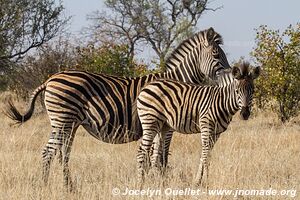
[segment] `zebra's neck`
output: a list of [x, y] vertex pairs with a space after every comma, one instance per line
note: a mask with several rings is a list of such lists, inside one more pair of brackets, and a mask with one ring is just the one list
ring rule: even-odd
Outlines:
[[221, 105], [222, 105], [222, 109], [226, 110], [228, 114], [229, 114], [232, 116], [239, 110], [238, 101], [237, 95], [235, 91], [237, 86], [237, 82], [235, 80], [231, 80], [233, 81], [229, 84], [225, 86], [220, 87], [220, 92], [221, 98], [219, 98], [223, 101]]
[[189, 79], [189, 78], [184, 76], [177, 67], [176, 69], [172, 70], [168, 70], [164, 72], [158, 74], [159, 77], [165, 79], [169, 79], [176, 80], [187, 83], [196, 83], [195, 80]]
[[[189, 76], [185, 76], [178, 68], [176, 68], [172, 70], [167, 70], [164, 72], [152, 74], [147, 75], [149, 82], [154, 80], [157, 79], [167, 79], [176, 80], [181, 82], [197, 84], [195, 83], [201, 83], [193, 77]], [[141, 78], [143, 78], [142, 76]]]
[[167, 73], [167, 76], [174, 76], [178, 77], [177, 80], [182, 81], [186, 83], [203, 83], [205, 78], [206, 77], [205, 72], [201, 71], [201, 67], [200, 65], [202, 56], [200, 56], [202, 49], [203, 51], [201, 40], [197, 37], [195, 37], [182, 43], [171, 55], [167, 60], [166, 63], [166, 67], [167, 71], [164, 73]]
[[232, 69], [230, 68], [231, 69], [227, 69], [223, 71], [223, 73], [217, 76], [215, 81], [215, 85], [222, 86], [226, 86], [231, 84], [234, 80], [233, 76], [232, 75]]

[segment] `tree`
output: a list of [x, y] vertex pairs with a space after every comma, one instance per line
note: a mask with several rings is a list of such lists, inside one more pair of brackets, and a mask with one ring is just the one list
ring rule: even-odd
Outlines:
[[62, 13], [64, 9], [60, 1], [57, 5], [56, 0], [0, 0], [1, 7], [0, 8], [0, 67], [4, 67], [4, 63], [10, 60], [16, 61], [24, 57], [24, 55], [32, 49], [38, 47], [47, 42], [56, 36], [61, 32], [70, 18], [63, 18]]
[[291, 117], [295, 116], [299, 113], [300, 103], [300, 28], [300, 22], [294, 27], [290, 26], [282, 33], [277, 30], [272, 30], [265, 26], [260, 26], [257, 31], [256, 42], [256, 47], [252, 54], [258, 64], [263, 66], [263, 70], [262, 74], [256, 83], [257, 87], [256, 93], [258, 98], [258, 105], [261, 107], [266, 107], [267, 103], [274, 101], [277, 103], [273, 107], [277, 112], [279, 117], [282, 122], [288, 121]]
[[204, 11], [215, 10], [207, 7], [208, 5], [208, 0], [106, 0], [105, 3], [106, 7], [112, 12], [109, 16], [104, 12], [99, 12], [90, 18], [95, 21], [94, 22], [95, 37], [101, 41], [114, 40], [129, 46], [128, 56], [133, 58], [136, 50], [136, 46], [140, 44], [149, 44], [159, 58], [160, 65], [163, 66], [167, 54], [175, 44], [176, 40], [185, 34], [192, 33], [200, 17]]
[[3, 76], [6, 80], [7, 78], [8, 89], [15, 92], [19, 97], [26, 98], [30, 92], [40, 85], [52, 75], [56, 73], [64, 70], [73, 69], [76, 64], [76, 58], [75, 49], [73, 45], [66, 39], [61, 37], [54, 42], [50, 42], [38, 48], [32, 55], [26, 56], [22, 61], [22, 63], [18, 63], [18, 67], [13, 68]]

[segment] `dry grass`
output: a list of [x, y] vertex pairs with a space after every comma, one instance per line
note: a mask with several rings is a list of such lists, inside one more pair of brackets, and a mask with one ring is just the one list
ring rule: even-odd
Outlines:
[[[107, 144], [97, 140], [85, 133], [83, 129], [79, 130], [72, 149], [70, 165], [72, 176], [76, 186], [76, 191], [70, 194], [63, 190], [62, 171], [57, 160], [53, 163], [48, 187], [41, 186], [41, 151], [48, 139], [50, 128], [47, 116], [43, 114], [36, 115], [25, 124], [19, 127], [9, 127], [11, 122], [1, 114], [0, 118], [2, 123], [0, 135], [0, 199], [129, 199], [148, 199], [148, 196], [114, 196], [110, 193], [115, 186], [123, 190], [137, 188], [136, 169], [136, 159], [135, 159], [138, 142], [120, 145]], [[271, 114], [260, 114], [246, 122], [235, 118], [226, 132], [221, 136], [212, 153], [209, 175], [209, 189], [267, 189], [272, 188], [277, 190], [294, 189], [300, 192], [300, 128], [299, 119], [286, 125], [280, 125]], [[145, 183], [145, 188], [158, 189], [162, 191], [166, 188], [193, 188], [193, 178], [197, 170], [200, 152], [200, 146], [199, 135], [187, 136], [176, 133], [171, 147], [170, 168], [165, 178], [152, 177]], [[171, 196], [159, 195], [151, 199], [234, 199], [232, 196]], [[293, 199], [288, 196], [266, 196], [262, 197], [254, 196], [240, 196], [236, 199]], [[300, 199], [299, 193], [294, 199]]]

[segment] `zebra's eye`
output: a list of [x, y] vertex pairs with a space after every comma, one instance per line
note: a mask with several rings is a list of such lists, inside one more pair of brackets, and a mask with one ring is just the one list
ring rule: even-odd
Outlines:
[[217, 53], [215, 54], [214, 55], [215, 60], [216, 59], [220, 59], [220, 55]]
[[219, 54], [218, 49], [214, 48], [212, 51], [213, 56], [214, 55], [218, 55]]
[[213, 50], [212, 53], [213, 58], [216, 60], [220, 60], [220, 55], [218, 51], [219, 50]]

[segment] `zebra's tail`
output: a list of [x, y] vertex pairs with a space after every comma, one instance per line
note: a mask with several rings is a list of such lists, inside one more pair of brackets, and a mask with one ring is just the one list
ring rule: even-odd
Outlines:
[[34, 111], [35, 106], [35, 102], [38, 95], [41, 91], [45, 90], [47, 82], [45, 82], [37, 88], [35, 89], [32, 95], [30, 102], [30, 106], [26, 113], [23, 115], [20, 113], [12, 101], [8, 101], [8, 106], [5, 112], [4, 112], [6, 116], [15, 121], [17, 125], [18, 124], [23, 123], [30, 119]]

